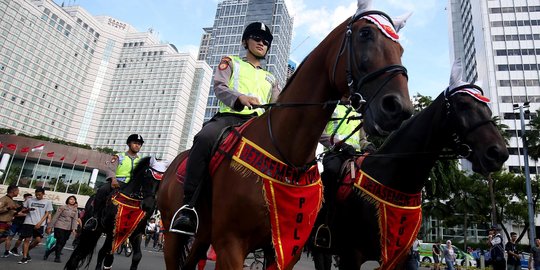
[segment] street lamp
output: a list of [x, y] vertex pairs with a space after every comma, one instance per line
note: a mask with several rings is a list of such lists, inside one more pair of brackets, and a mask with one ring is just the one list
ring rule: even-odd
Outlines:
[[517, 104], [513, 104], [514, 111], [515, 110], [519, 109], [520, 114], [521, 126], [521, 134], [523, 146], [524, 168], [525, 172], [526, 184], [526, 188], [528, 207], [529, 231], [529, 242], [531, 247], [535, 247], [534, 239], [536, 238], [535, 231], [534, 215], [532, 197], [532, 192], [529, 167], [528, 154], [527, 142], [525, 134], [525, 125], [524, 114], [525, 112], [530, 113], [529, 109], [525, 110], [523, 109], [531, 107], [528, 101], [521, 105]]

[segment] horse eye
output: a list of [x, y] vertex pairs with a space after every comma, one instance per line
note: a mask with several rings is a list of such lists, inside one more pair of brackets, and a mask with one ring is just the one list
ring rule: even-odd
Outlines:
[[358, 33], [360, 38], [366, 39], [370, 37], [371, 35], [371, 29], [369, 27], [365, 27], [365, 28], [360, 29]]

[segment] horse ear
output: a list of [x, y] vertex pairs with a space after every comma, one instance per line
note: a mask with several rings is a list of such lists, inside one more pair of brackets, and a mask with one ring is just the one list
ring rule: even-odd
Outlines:
[[357, 7], [358, 8], [356, 14], [358, 14], [363, 12], [367, 10], [371, 10], [372, 4], [372, 0], [358, 0]]
[[402, 15], [394, 18], [392, 18], [396, 32], [399, 32], [405, 25], [407, 20], [412, 16], [413, 12], [409, 12], [407, 13]]
[[151, 156], [150, 159], [149, 166], [153, 168], [154, 166], [157, 162], [157, 161], [154, 156]]
[[457, 87], [467, 84], [467, 83], [461, 80], [461, 79], [463, 75], [463, 63], [460, 58], [458, 58], [454, 61], [454, 65], [452, 65], [452, 71], [450, 74], [450, 84], [447, 88], [451, 90]]

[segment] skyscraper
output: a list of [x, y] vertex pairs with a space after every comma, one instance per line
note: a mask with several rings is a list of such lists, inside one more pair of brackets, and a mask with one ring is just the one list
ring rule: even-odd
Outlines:
[[[240, 55], [245, 54], [245, 50], [241, 46], [241, 39], [244, 28], [250, 23], [255, 22], [262, 22], [269, 26], [274, 38], [269, 52], [266, 58], [265, 65], [268, 71], [275, 75], [280, 86], [284, 87], [287, 77], [287, 64], [289, 57], [292, 34], [292, 30], [293, 20], [290, 15], [285, 4], [284, 0], [223, 0], [218, 3], [216, 14], [213, 27], [211, 28], [210, 39], [206, 61], [212, 68], [216, 68], [223, 56], [232, 55]], [[210, 119], [218, 110], [218, 102], [211, 86], [206, 109], [205, 119]]]
[[162, 44], [151, 31], [139, 32], [127, 23], [108, 16], [93, 16], [79, 6], [59, 6], [51, 0], [13, 0], [0, 2], [0, 126], [31, 135], [41, 135], [98, 147], [110, 147], [117, 151], [125, 151], [125, 140], [130, 133], [138, 133], [143, 135], [147, 143], [143, 149], [143, 153], [171, 159], [180, 151], [190, 147], [194, 131], [202, 126], [207, 95], [213, 71], [207, 64], [186, 53], [179, 53], [173, 44]]
[[[533, 114], [540, 106], [540, 0], [495, 1], [489, 0], [449, 0], [450, 37], [452, 50], [451, 54], [452, 58], [461, 57], [464, 61], [465, 72], [464, 79], [468, 81], [475, 79], [481, 82], [486, 95], [491, 99], [491, 105], [494, 115], [499, 116], [503, 124], [509, 126], [508, 131], [512, 136], [509, 142], [510, 159], [505, 163], [510, 172], [523, 172], [523, 158], [520, 121], [519, 111], [514, 111], [513, 104], [522, 104], [529, 100]], [[540, 172], [538, 163], [530, 160], [530, 172], [534, 174]], [[529, 116], [525, 116], [528, 123]]]

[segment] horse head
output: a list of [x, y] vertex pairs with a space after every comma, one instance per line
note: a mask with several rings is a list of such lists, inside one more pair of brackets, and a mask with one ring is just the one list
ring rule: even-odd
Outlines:
[[461, 76], [461, 61], [458, 60], [454, 65], [449, 87], [444, 93], [444, 97], [447, 110], [447, 115], [452, 119], [451, 124], [454, 131], [453, 138], [459, 153], [472, 163], [474, 172], [486, 175], [491, 172], [499, 170], [502, 166], [509, 156], [505, 141], [492, 118], [492, 113], [487, 104], [490, 100], [483, 95], [483, 90], [477, 85], [464, 83], [460, 80]]
[[371, 10], [363, 1], [359, 1], [357, 12], [351, 18], [344, 22], [331, 33], [327, 39], [336, 40], [341, 36], [343, 40], [337, 54], [329, 55], [329, 61], [335, 61], [331, 73], [334, 81], [341, 94], [350, 98], [352, 106], [364, 115], [364, 128], [368, 134], [384, 135], [399, 127], [401, 122], [409, 118], [414, 110], [409, 97], [407, 71], [402, 65], [401, 59], [403, 49], [399, 42], [398, 31], [404, 26], [407, 16], [401, 19], [393, 19], [381, 11]]
[[153, 157], [143, 157], [134, 169], [132, 173], [132, 179], [129, 183], [136, 183], [135, 187], [131, 189], [131, 193], [137, 196], [141, 199], [154, 198], [162, 178], [163, 174], [167, 168], [169, 164], [167, 161], [158, 161]]

